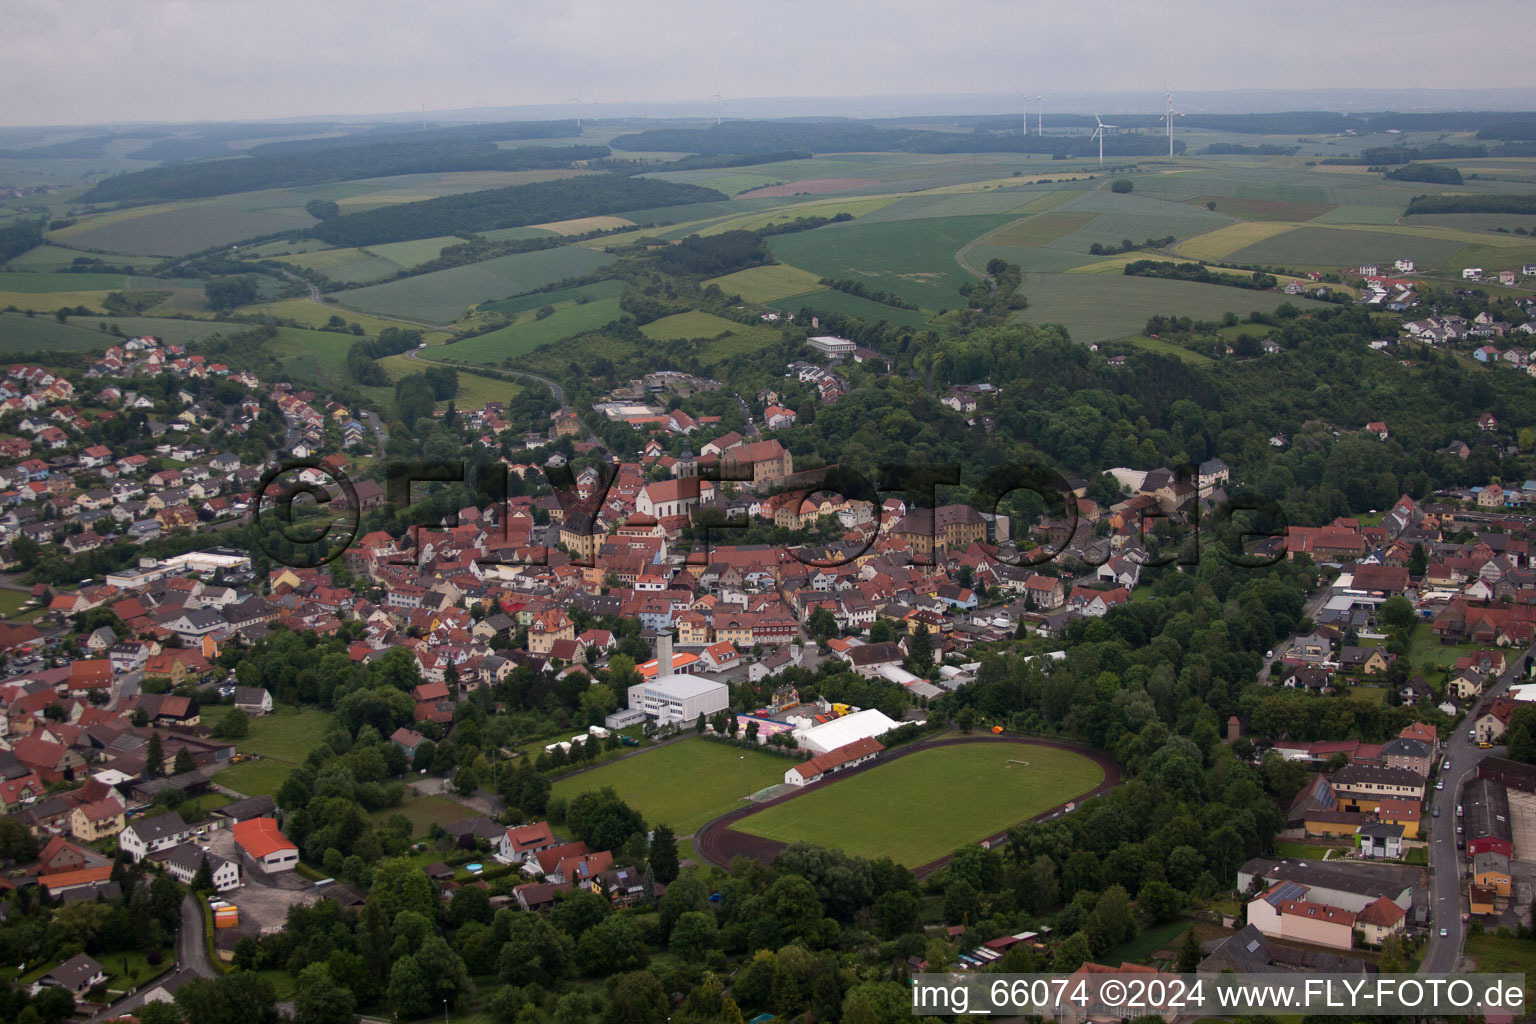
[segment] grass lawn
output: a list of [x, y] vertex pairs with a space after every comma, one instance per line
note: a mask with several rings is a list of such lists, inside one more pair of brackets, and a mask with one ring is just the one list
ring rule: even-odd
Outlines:
[[839, 848], [849, 853], [870, 858], [889, 857], [910, 867], [925, 864], [963, 845], [983, 838], [1094, 788], [1104, 779], [1101, 767], [1084, 756], [1059, 748], [1008, 743], [980, 743], [923, 750], [777, 805], [740, 821], [735, 827], [745, 832], [786, 842], [807, 841]]
[[248, 736], [236, 744], [240, 751], [260, 754], [265, 758], [283, 760], [297, 764], [302, 762], [312, 749], [320, 744], [331, 723], [331, 714], [312, 708], [298, 709], [279, 705], [271, 715], [251, 718]]
[[628, 804], [640, 812], [648, 825], [667, 824], [680, 836], [689, 835], [710, 819], [736, 807], [743, 796], [783, 781], [783, 774], [797, 762], [789, 759], [693, 737], [624, 760], [613, 762], [554, 783], [553, 796], [570, 799], [584, 792], [611, 786]]
[[24, 604], [29, 600], [29, 595], [20, 591], [2, 590], [0, 594], [0, 618], [9, 618], [16, 615]]
[[1322, 860], [1328, 851], [1334, 847], [1301, 843], [1275, 843], [1276, 857], [1309, 860]]
[[98, 959], [107, 975], [107, 989], [121, 991], [140, 986], [172, 969], [176, 965], [174, 952], [163, 951], [160, 965], [151, 966], [148, 962], [146, 953], [136, 950], [127, 952], [116, 952], [102, 955]]
[[426, 834], [434, 823], [443, 827], [477, 814], [447, 796], [433, 795], [406, 799], [399, 807], [387, 808], [371, 814], [376, 826], [395, 814], [402, 814], [412, 822], [413, 834]]
[[237, 742], [238, 752], [260, 754], [258, 759], [244, 762], [221, 771], [213, 778], [215, 783], [250, 795], [275, 793], [286, 779], [291, 769], [301, 763], [311, 750], [320, 744], [330, 724], [331, 715], [325, 711], [279, 706], [271, 715], [251, 718], [248, 737]]
[[1536, 980], [1536, 944], [1515, 938], [1502, 938], [1496, 934], [1486, 933], [1479, 935], [1469, 935], [1466, 940], [1465, 952], [1467, 956], [1475, 958], [1477, 962], [1477, 971], [1485, 973], [1524, 973], [1527, 979], [1527, 1004], [1536, 990], [1531, 983]]
[[291, 1000], [297, 991], [297, 978], [287, 971], [278, 969], [268, 969], [256, 972], [262, 977], [272, 984], [277, 1000], [282, 1001]]
[[244, 762], [219, 772], [213, 778], [213, 784], [231, 789], [247, 795], [274, 794], [286, 780], [294, 765], [283, 761], [267, 759], [261, 759]]
[[197, 823], [207, 817], [211, 811], [232, 802], [231, 798], [224, 794], [210, 792], [187, 800], [178, 806], [177, 810], [184, 820], [190, 824]]
[[1145, 962], [1158, 950], [1171, 948], [1175, 950], [1185, 931], [1189, 929], [1190, 922], [1178, 920], [1142, 932], [1130, 941], [1106, 954], [1106, 960], [1117, 964], [1122, 962], [1137, 963]]

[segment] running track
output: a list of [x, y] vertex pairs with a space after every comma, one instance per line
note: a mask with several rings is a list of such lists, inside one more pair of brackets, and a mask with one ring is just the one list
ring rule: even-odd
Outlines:
[[[1109, 756], [1087, 746], [1061, 741], [1009, 735], [978, 735], [917, 742], [867, 763], [835, 774], [829, 778], [800, 788], [784, 796], [733, 810], [708, 822], [694, 834], [694, 853], [705, 863], [727, 869], [732, 857], [747, 856], [769, 864], [787, 844], [783, 842], [747, 834], [730, 827], [736, 822], [763, 809], [798, 797], [821, 787], [833, 785], [849, 777], [919, 751], [953, 745], [983, 743], [1010, 743], [1020, 745], [1053, 747], [1073, 752], [1093, 760], [1104, 771], [1104, 779], [1099, 785], [1067, 802], [1080, 801], [1100, 794], [1120, 783], [1120, 768]], [[947, 855], [913, 870], [921, 878], [946, 865], [953, 855]], [[1026, 821], [1040, 821], [1062, 813], [1064, 802]], [[983, 841], [992, 844], [1007, 837], [1005, 830]]]

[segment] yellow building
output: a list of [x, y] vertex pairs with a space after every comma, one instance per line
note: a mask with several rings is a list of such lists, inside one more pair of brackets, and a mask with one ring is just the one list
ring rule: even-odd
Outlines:
[[123, 804], [114, 798], [110, 798], [78, 806], [73, 810], [70, 819], [71, 834], [78, 840], [89, 843], [118, 834], [125, 826], [125, 809]]

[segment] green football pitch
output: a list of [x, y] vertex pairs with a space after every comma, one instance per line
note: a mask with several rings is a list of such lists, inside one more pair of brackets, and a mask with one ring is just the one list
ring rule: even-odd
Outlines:
[[910, 867], [921, 866], [1094, 789], [1105, 779], [1102, 767], [1089, 757], [1061, 748], [998, 741], [935, 747], [912, 753], [767, 808], [733, 823], [734, 830], [787, 843], [810, 842], [869, 858], [887, 857]]

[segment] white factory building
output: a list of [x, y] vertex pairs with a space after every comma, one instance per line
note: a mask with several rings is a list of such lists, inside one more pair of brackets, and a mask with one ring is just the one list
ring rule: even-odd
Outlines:
[[[701, 714], [707, 717], [729, 707], [729, 686], [698, 675], [671, 673], [631, 686], [628, 690], [628, 707], [631, 712], [639, 711], [659, 725], [695, 722]], [[668, 632], [658, 639], [658, 665], [673, 664], [672, 637]]]

